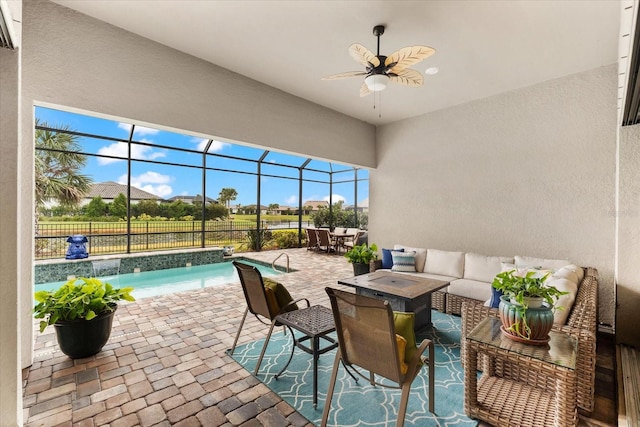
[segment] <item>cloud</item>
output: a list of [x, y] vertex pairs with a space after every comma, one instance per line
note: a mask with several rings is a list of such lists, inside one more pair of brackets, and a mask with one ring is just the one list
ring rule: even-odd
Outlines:
[[[170, 176], [151, 171], [147, 171], [137, 176], [131, 176], [131, 184], [132, 186], [164, 198], [165, 198], [173, 193], [172, 187], [168, 184], [174, 180], [174, 178]], [[126, 185], [127, 175], [126, 174], [119, 176], [118, 183]]]
[[[222, 151], [225, 147], [229, 145], [229, 144], [219, 141], [213, 140], [208, 152], [211, 153]], [[205, 138], [201, 138], [193, 137], [190, 141], [197, 144], [197, 148], [199, 151], [203, 151], [208, 143], [209, 139]]]
[[285, 199], [285, 204], [288, 205], [296, 205], [297, 203], [297, 196], [293, 195]]
[[[138, 136], [151, 135], [155, 135], [159, 133], [159, 130], [141, 126], [135, 125], [134, 135]], [[119, 123], [118, 128], [122, 129], [130, 133], [132, 125], [127, 123]]]
[[[342, 201], [346, 203], [346, 199], [345, 197], [338, 194], [333, 194], [332, 197], [332, 203], [334, 203], [334, 204], [340, 201]], [[328, 202], [329, 200], [329, 196], [326, 196], [321, 199]]]
[[[105, 165], [117, 162], [124, 161], [128, 154], [128, 148], [126, 143], [119, 143], [117, 142], [101, 148], [97, 151], [99, 155], [113, 156], [124, 158], [122, 159], [117, 159], [98, 157], [97, 161], [99, 165]], [[153, 160], [159, 158], [166, 157], [166, 153], [163, 151], [156, 151], [152, 147], [133, 144], [131, 147], [131, 151], [132, 159], [145, 160]], [[142, 142], [151, 142], [143, 139]]]

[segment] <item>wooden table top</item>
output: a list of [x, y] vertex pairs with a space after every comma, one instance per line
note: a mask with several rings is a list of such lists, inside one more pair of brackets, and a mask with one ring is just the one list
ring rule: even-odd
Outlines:
[[344, 285], [362, 289], [367, 289], [407, 299], [413, 299], [432, 292], [447, 286], [450, 282], [439, 280], [385, 271], [377, 271], [375, 272], [339, 280], [338, 283]]

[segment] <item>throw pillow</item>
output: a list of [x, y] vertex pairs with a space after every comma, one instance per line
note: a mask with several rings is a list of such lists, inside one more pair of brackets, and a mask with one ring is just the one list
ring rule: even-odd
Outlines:
[[406, 352], [407, 340], [397, 333], [395, 336], [396, 337], [397, 349], [398, 354], [400, 363], [401, 372], [403, 375], [407, 373], [408, 369], [408, 366], [405, 360], [406, 356]]
[[286, 307], [285, 312], [297, 310], [298, 306], [294, 304], [287, 306], [293, 299], [284, 285], [269, 278], [263, 278], [263, 282], [270, 312], [273, 317], [278, 314], [282, 308]]
[[503, 292], [497, 289], [492, 286], [491, 288], [492, 292], [491, 298], [489, 302], [489, 307], [495, 308], [499, 308], [500, 298], [503, 294]]
[[392, 252], [393, 251], [400, 252], [404, 252], [404, 249], [384, 249], [383, 247], [382, 252], [382, 267], [380, 268], [386, 269], [390, 269], [393, 267]]
[[415, 252], [399, 252], [395, 250], [391, 252], [393, 263], [392, 267], [392, 271], [401, 272], [416, 272], [415, 261], [416, 263], [416, 256]]
[[401, 336], [407, 341], [404, 360], [406, 363], [410, 362], [417, 352], [417, 344], [414, 330], [415, 320], [415, 313], [411, 312], [397, 312], [393, 311], [395, 330], [396, 334]]

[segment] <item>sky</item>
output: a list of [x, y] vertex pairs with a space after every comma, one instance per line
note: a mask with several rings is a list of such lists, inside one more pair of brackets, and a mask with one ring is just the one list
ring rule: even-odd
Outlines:
[[[136, 187], [166, 199], [176, 196], [202, 194], [202, 170], [191, 166], [202, 166], [202, 155], [163, 147], [132, 144], [132, 159], [174, 163], [181, 166], [132, 161], [131, 184]], [[237, 199], [230, 204], [251, 205], [256, 203], [257, 185], [257, 162], [213, 156], [207, 156], [207, 166], [221, 171], [206, 171], [207, 197], [217, 199], [222, 188], [234, 188], [238, 194]], [[299, 201], [299, 190], [298, 186], [299, 170], [281, 165], [300, 166], [307, 158], [270, 151], [262, 164], [261, 205], [277, 204], [281, 206], [297, 206]], [[82, 173], [91, 177], [94, 183], [112, 181], [127, 184], [127, 143], [100, 138], [80, 137], [76, 141], [82, 146], [81, 151], [90, 154]], [[53, 128], [66, 127], [74, 131], [111, 138], [128, 140], [132, 124], [36, 106], [35, 117]], [[195, 150], [204, 150], [209, 140], [184, 134], [135, 125], [133, 140], [149, 144]], [[347, 206], [355, 203], [354, 172], [350, 166], [326, 162], [314, 159], [306, 167], [322, 171], [346, 171], [333, 174], [333, 203], [342, 199]], [[304, 170], [303, 179], [319, 182], [303, 182], [303, 206], [306, 201], [329, 200], [329, 174]], [[265, 149], [214, 140], [208, 152], [258, 161]], [[357, 172], [359, 181], [357, 190], [358, 204], [362, 204], [368, 197], [368, 170], [362, 169]], [[295, 179], [268, 177], [263, 175], [273, 175]], [[235, 173], [229, 171], [239, 171], [247, 173]]]

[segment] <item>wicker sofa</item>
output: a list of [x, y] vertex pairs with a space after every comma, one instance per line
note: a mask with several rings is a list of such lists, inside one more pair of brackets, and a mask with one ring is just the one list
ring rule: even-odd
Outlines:
[[[596, 338], [598, 295], [598, 274], [595, 268], [585, 268], [585, 274], [579, 286], [577, 295], [565, 325], [554, 325], [554, 330], [572, 335], [578, 340], [578, 348], [576, 364], [577, 376], [577, 407], [592, 413], [594, 406], [595, 369], [596, 363]], [[467, 299], [461, 303], [462, 320], [461, 343], [461, 360], [464, 360], [466, 334], [478, 325], [481, 320], [489, 316], [498, 317], [498, 309], [487, 307], [481, 302]], [[544, 372], [518, 369], [514, 369], [506, 363], [496, 369], [498, 376], [509, 377], [514, 377], [538, 384], [545, 384]], [[549, 389], [554, 385], [549, 384]]]
[[[415, 254], [415, 272], [405, 272], [405, 274], [444, 280], [451, 282], [449, 286], [432, 294], [432, 308], [445, 312], [462, 316], [462, 343], [464, 344], [466, 334], [487, 316], [498, 316], [498, 310], [486, 306], [491, 296], [491, 283], [496, 274], [503, 270], [506, 264], [538, 266], [550, 270], [560, 270], [571, 263], [567, 260], [540, 259], [522, 256], [508, 257], [487, 256], [478, 254], [417, 248], [396, 244], [393, 249]], [[553, 329], [573, 335], [578, 341], [577, 369], [578, 381], [578, 407], [590, 413], [594, 406], [594, 389], [596, 354], [596, 340], [598, 293], [598, 274], [595, 268], [581, 268], [573, 266], [582, 272], [577, 288], [573, 288], [575, 292], [575, 299], [569, 309], [558, 313], [563, 320], [555, 324]], [[535, 373], [512, 370], [507, 370], [515, 375], [535, 375]], [[379, 263], [376, 268], [382, 267]], [[464, 357], [464, 345], [462, 351]]]

